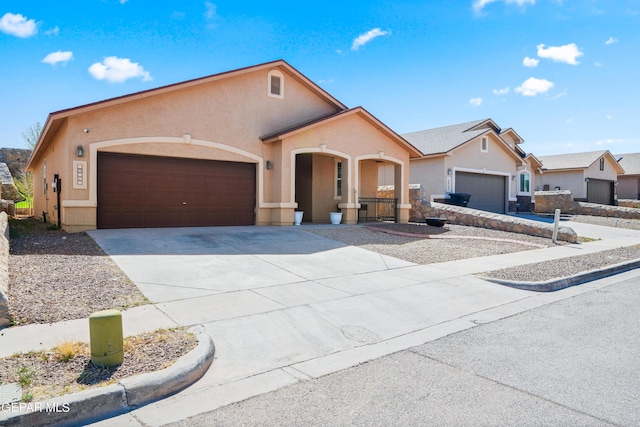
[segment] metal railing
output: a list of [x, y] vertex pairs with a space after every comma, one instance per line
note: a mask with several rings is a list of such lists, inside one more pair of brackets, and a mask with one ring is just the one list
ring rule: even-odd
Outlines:
[[398, 214], [397, 206], [398, 198], [366, 198], [362, 197], [358, 199], [361, 206], [358, 212], [358, 223], [366, 222], [387, 221], [397, 222]]

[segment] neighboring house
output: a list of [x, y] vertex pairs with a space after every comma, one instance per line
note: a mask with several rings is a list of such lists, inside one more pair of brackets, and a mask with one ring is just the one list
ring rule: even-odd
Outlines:
[[611, 205], [615, 203], [617, 178], [619, 174], [623, 174], [624, 170], [613, 155], [608, 150], [566, 154], [538, 157], [542, 163], [542, 173], [539, 180], [542, 190], [571, 190], [574, 200]]
[[[404, 134], [404, 138], [421, 151], [422, 156], [416, 159], [411, 159], [411, 169], [410, 178], [411, 184], [420, 184], [423, 188], [425, 198], [431, 201], [446, 201], [451, 193], [467, 193], [471, 195], [468, 207], [499, 213], [531, 210], [532, 196], [539, 162], [534, 156], [525, 154], [519, 146], [524, 140], [511, 128], [502, 131], [492, 119], [484, 119], [449, 126]], [[381, 184], [388, 185], [387, 176], [381, 175]]]
[[286, 62], [279, 60], [50, 113], [28, 165], [34, 176], [34, 208], [36, 213], [70, 231], [104, 228], [239, 225], [292, 225], [295, 210], [304, 210], [304, 221], [329, 222], [329, 213], [340, 208], [346, 223], [357, 222], [360, 197], [376, 197], [378, 166], [392, 165], [400, 222], [407, 222], [409, 217], [409, 159], [421, 155], [414, 147], [361, 107], [348, 108]]
[[620, 199], [640, 199], [640, 153], [630, 153], [624, 154], [614, 155], [620, 165], [624, 169], [624, 173], [618, 175], [617, 196]]

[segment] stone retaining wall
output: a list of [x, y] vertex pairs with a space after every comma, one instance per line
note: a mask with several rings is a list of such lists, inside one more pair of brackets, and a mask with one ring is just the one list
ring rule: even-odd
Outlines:
[[0, 212], [0, 329], [9, 325], [10, 324], [8, 308], [8, 296], [9, 274], [8, 270], [9, 262], [9, 232], [8, 217], [5, 212]]
[[618, 206], [620, 207], [635, 208], [640, 209], [640, 200], [632, 199], [618, 199]]
[[640, 219], [640, 209], [629, 207], [614, 206], [582, 202], [574, 202], [571, 213], [578, 215], [585, 215], [609, 217], [628, 219]]
[[560, 190], [558, 191], [539, 191], [535, 193], [536, 202], [535, 205], [535, 212], [552, 214], [556, 209], [560, 209], [562, 213], [567, 214], [612, 217], [628, 219], [640, 219], [640, 201], [636, 200], [618, 200], [618, 206], [598, 204], [578, 201], [574, 201], [572, 194], [569, 190]]
[[556, 209], [560, 209], [562, 213], [570, 213], [573, 209], [574, 200], [571, 191], [567, 190], [557, 190], [553, 191], [539, 191], [535, 192], [535, 213], [548, 213], [553, 214]]
[[[551, 238], [553, 233], [553, 224], [530, 220], [510, 215], [504, 215], [456, 206], [437, 203], [431, 203], [423, 201], [419, 204], [414, 205], [412, 199], [412, 208], [410, 214], [410, 221], [417, 222], [423, 222], [426, 217], [446, 217], [448, 223], [478, 227]], [[558, 232], [558, 240], [566, 241], [572, 243], [576, 243], [578, 241], [576, 232], [569, 227], [561, 226]]]

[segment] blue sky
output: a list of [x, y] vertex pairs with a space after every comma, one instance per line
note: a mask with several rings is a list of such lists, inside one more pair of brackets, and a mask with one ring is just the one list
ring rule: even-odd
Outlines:
[[45, 123], [48, 113], [117, 96], [282, 58], [348, 106], [362, 106], [400, 134], [490, 117], [502, 128], [512, 127], [525, 141], [523, 150], [541, 155], [608, 149], [614, 153], [640, 152], [640, 134], [634, 125], [640, 118], [640, 0], [568, 0], [332, 1], [314, 2], [218, 0], [196, 1], [91, 0], [56, 2], [1, 0], [0, 9], [0, 147], [24, 147], [22, 132], [35, 122]]

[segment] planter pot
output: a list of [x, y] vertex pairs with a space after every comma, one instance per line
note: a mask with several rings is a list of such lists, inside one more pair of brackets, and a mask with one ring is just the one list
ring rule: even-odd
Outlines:
[[295, 211], [294, 214], [294, 225], [298, 226], [302, 224], [301, 223], [303, 219], [303, 211]]
[[342, 219], [342, 212], [330, 212], [330, 218], [331, 224], [340, 224]]

